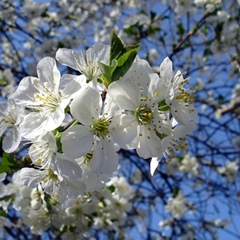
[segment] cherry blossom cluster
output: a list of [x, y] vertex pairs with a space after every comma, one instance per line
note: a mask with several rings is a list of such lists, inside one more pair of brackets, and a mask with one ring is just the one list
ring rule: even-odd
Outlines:
[[[5, 185], [0, 183], [1, 194], [0, 195], [1, 198], [10, 199], [7, 201], [1, 201], [1, 208], [7, 211], [10, 203], [14, 209], [20, 212], [20, 218], [17, 222], [11, 223], [5, 218], [0, 217], [1, 226], [18, 228], [24, 230], [26, 226], [29, 226], [32, 234], [41, 235], [51, 227], [53, 232], [57, 237], [61, 235], [61, 239], [81, 239], [91, 235], [89, 228], [100, 229], [104, 228], [107, 232], [116, 229], [120, 230], [127, 220], [127, 211], [131, 210], [132, 204], [130, 201], [133, 196], [133, 189], [128, 183], [124, 177], [120, 177], [114, 176], [101, 191], [89, 193], [78, 197], [77, 199], [68, 199], [62, 204], [59, 203], [56, 198], [52, 197], [46, 193], [40, 184], [36, 187], [32, 189], [22, 183], [20, 173], [20, 171], [13, 173], [12, 182]], [[0, 176], [1, 180], [5, 180], [6, 174], [1, 174]]]
[[182, 149], [186, 146], [185, 136], [195, 130], [198, 119], [197, 111], [193, 105], [193, 98], [190, 91], [184, 87], [189, 81], [183, 77], [180, 71], [174, 72], [170, 58], [165, 58], [160, 67], [160, 75], [154, 72], [147, 62], [137, 56], [127, 71], [118, 79], [111, 82], [107, 81], [105, 69], [100, 66], [108, 66], [110, 59], [110, 46], [98, 43], [87, 50], [85, 54], [69, 49], [59, 49], [56, 54], [56, 59], [62, 64], [75, 70], [80, 73], [76, 75], [65, 74], [61, 76], [55, 59], [51, 57], [45, 57], [37, 64], [37, 77], [28, 76], [21, 80], [15, 92], [9, 97], [8, 102], [1, 103], [1, 135], [5, 132], [3, 140], [3, 151], [10, 153], [16, 150], [22, 141], [30, 143], [28, 154], [34, 167], [20, 169], [20, 177], [27, 186], [34, 188], [40, 184], [44, 191], [51, 195], [57, 197], [60, 202], [64, 202], [68, 198], [76, 199], [79, 195], [99, 190], [118, 167], [118, 153], [120, 149], [136, 150], [138, 156], [146, 159], [151, 158], [150, 170], [153, 175], [161, 158], [169, 159], [174, 156], [174, 152]]
[[[139, 201], [146, 202], [144, 209], [151, 208], [153, 214], [164, 205], [166, 215], [161, 213], [160, 232], [164, 232], [164, 227], [172, 229], [172, 236], [180, 230], [182, 239], [198, 238], [202, 227], [206, 233], [210, 229], [225, 225], [202, 216], [201, 204], [211, 205], [211, 201], [201, 202], [206, 191], [217, 200], [221, 194], [225, 197], [225, 191], [230, 188], [229, 201], [224, 205], [233, 208], [240, 161], [235, 157], [240, 145], [237, 117], [239, 110], [239, 63], [236, 50], [239, 40], [239, 0], [226, 1], [216, 0], [125, 1], [84, 1], [77, 0], [70, 2], [64, 0], [45, 2], [30, 0], [14, 1], [2, 0], [0, 4], [0, 20], [2, 24], [0, 51], [0, 101], [9, 100], [0, 104], [0, 145], [4, 150], [0, 157], [0, 229], [15, 227], [11, 220], [11, 206], [20, 212], [19, 223], [25, 223], [20, 227], [24, 232], [26, 225], [31, 226], [32, 233], [39, 234], [53, 228], [59, 229], [65, 238], [84, 238], [75, 234], [87, 230], [86, 226], [103, 229], [120, 231], [122, 222], [126, 220], [126, 212], [132, 207], [128, 204], [120, 210], [121, 202], [131, 201], [135, 204], [128, 220], [137, 212], [142, 216], [143, 229], [148, 227], [149, 217], [139, 210]], [[150, 65], [138, 56], [132, 62], [130, 48], [114, 55], [109, 45], [96, 44], [85, 52], [78, 52], [65, 48], [86, 49], [94, 42], [108, 43], [112, 28], [131, 46], [141, 41], [140, 56], [149, 61]], [[134, 191], [134, 200], [123, 197], [125, 189], [119, 194], [111, 182], [112, 174], [117, 169], [119, 174], [123, 165], [118, 162], [119, 158], [123, 158], [129, 183], [140, 185]], [[180, 71], [174, 71], [170, 59], [174, 59], [174, 65], [188, 70], [196, 95], [196, 106], [201, 107], [199, 131], [188, 149], [183, 150], [186, 146], [185, 137], [195, 129], [198, 119], [190, 89], [185, 89], [188, 81]], [[150, 172], [156, 175], [151, 179], [145, 171], [150, 161]], [[157, 186], [146, 191], [146, 182]], [[218, 133], [222, 130], [226, 134], [223, 142]], [[209, 119], [218, 124], [212, 132], [207, 130], [214, 127]], [[23, 77], [28, 75], [33, 77], [24, 78], [16, 91], [16, 86]], [[160, 61], [164, 55], [171, 56], [163, 61], [160, 66]], [[212, 119], [210, 108], [216, 112]], [[9, 181], [13, 181], [13, 191], [10, 187]], [[136, 158], [135, 150], [140, 157], [146, 160]], [[214, 153], [225, 155], [223, 159]], [[115, 208], [120, 214], [112, 214]], [[36, 75], [36, 62], [45, 57], [38, 63]], [[69, 74], [61, 75], [66, 69]], [[65, 208], [75, 208], [68, 212]]]

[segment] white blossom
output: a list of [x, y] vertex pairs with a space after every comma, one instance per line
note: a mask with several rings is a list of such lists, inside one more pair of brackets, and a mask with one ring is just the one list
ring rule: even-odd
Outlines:
[[172, 121], [172, 126], [170, 134], [162, 139], [161, 149], [160, 153], [158, 157], [152, 157], [150, 165], [150, 171], [152, 175], [153, 175], [157, 167], [159, 162], [162, 158], [163, 157], [168, 161], [170, 161], [175, 155], [174, 151], [178, 151], [183, 149], [185, 148], [187, 144], [185, 140], [186, 135], [190, 133], [194, 130], [196, 126], [195, 123], [191, 124], [187, 126], [181, 125], [174, 125], [177, 123], [174, 121]]
[[26, 112], [23, 107], [19, 106], [17, 106], [13, 100], [14, 99], [10, 99], [6, 102], [1, 102], [0, 105], [0, 136], [4, 135], [3, 138], [3, 146], [2, 146], [4, 151], [10, 153], [15, 151], [19, 145], [21, 140], [21, 135], [19, 127], [25, 116]]
[[182, 124], [183, 125], [188, 125], [189, 123], [194, 124], [195, 122], [195, 126], [198, 122], [198, 116], [197, 111], [193, 105], [192, 102], [193, 102], [193, 98], [191, 94], [184, 88], [184, 85], [188, 83], [189, 82], [185, 79], [184, 79], [180, 71], [177, 71], [175, 74], [172, 69], [172, 63], [170, 59], [166, 57], [160, 66], [160, 78], [162, 78], [165, 85], [167, 89], [166, 88], [165, 95], [165, 99], [166, 103], [170, 106], [171, 110], [171, 112], [178, 123]]
[[181, 165], [179, 169], [180, 171], [185, 172], [187, 173], [189, 177], [191, 177], [198, 174], [199, 163], [198, 163], [196, 158], [192, 156], [191, 156], [188, 154], [186, 154], [181, 162]]
[[[81, 86], [78, 81], [73, 79], [67, 84], [63, 81], [61, 83], [60, 73], [56, 66], [56, 63], [54, 59], [49, 57], [45, 57], [38, 63], [37, 68], [38, 78], [34, 77], [27, 77], [23, 78], [15, 92], [12, 96], [16, 103], [21, 105], [27, 108], [32, 110], [32, 112], [26, 115], [23, 121], [19, 127], [22, 135], [27, 138], [32, 138], [47, 132], [51, 131], [60, 126], [63, 121], [65, 117], [64, 109], [69, 103], [73, 95], [79, 90]], [[66, 79], [63, 77], [64, 81]], [[64, 87], [61, 86], [62, 83]]]
[[92, 84], [99, 88], [98, 84], [96, 80], [101, 77], [102, 74], [98, 65], [98, 61], [103, 63], [108, 64], [110, 47], [107, 45], [99, 43], [95, 44], [86, 51], [85, 56], [83, 53], [69, 49], [63, 48], [58, 50], [56, 54], [56, 58], [60, 63], [80, 72], [81, 73], [86, 76], [86, 82], [88, 82], [92, 81], [94, 82], [90, 84]]
[[238, 170], [238, 165], [236, 161], [227, 161], [225, 166], [221, 167], [218, 168], [219, 173], [224, 176], [225, 176], [226, 180], [231, 182], [235, 182], [237, 180]]
[[16, 84], [14, 80], [14, 77], [12, 72], [11, 69], [8, 68], [3, 71], [0, 71], [0, 87], [3, 86], [1, 90], [1, 96], [5, 97], [9, 97], [13, 92]]
[[71, 127], [64, 132], [61, 139], [63, 152], [69, 157], [74, 159], [79, 158], [88, 154], [90, 158], [87, 159], [89, 162], [93, 171], [97, 173], [111, 173], [117, 169], [118, 163], [118, 147], [112, 140], [109, 130], [110, 120], [112, 116], [113, 112], [111, 114], [111, 103], [107, 99], [103, 106], [100, 94], [92, 88], [87, 88], [75, 97], [70, 105], [71, 113], [82, 125], [76, 125]]
[[152, 95], [152, 91], [149, 91], [149, 95], [142, 99], [140, 90], [135, 82], [130, 79], [123, 78], [118, 81], [113, 83], [109, 86], [108, 93], [123, 111], [121, 115], [116, 116], [113, 120], [110, 126], [113, 138], [121, 147], [130, 149], [135, 147], [139, 156], [144, 158], [148, 158], [152, 156], [157, 156], [160, 152], [161, 141], [154, 130], [161, 128], [161, 117], [158, 112], [157, 107], [157, 103]]
[[186, 199], [181, 191], [179, 191], [177, 195], [178, 196], [168, 198], [167, 203], [167, 205], [165, 207], [165, 211], [170, 213], [176, 218], [182, 218], [186, 212], [187, 210], [187, 205], [186, 207], [187, 201]]

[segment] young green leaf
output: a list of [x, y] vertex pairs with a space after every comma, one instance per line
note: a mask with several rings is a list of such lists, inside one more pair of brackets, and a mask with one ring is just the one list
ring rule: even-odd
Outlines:
[[2, 162], [0, 164], [0, 173], [9, 172], [10, 172], [17, 167], [17, 163], [14, 159], [14, 158], [11, 154], [3, 152], [5, 153], [3, 153]]
[[103, 63], [99, 62], [98, 63], [100, 69], [103, 75], [102, 74], [102, 79], [101, 79], [105, 86], [107, 87], [113, 82], [117, 80], [121, 77], [124, 76], [131, 66], [139, 50], [140, 46], [139, 44], [125, 47], [122, 42], [116, 34], [114, 31], [112, 34], [110, 52], [110, 65], [107, 65]]
[[113, 60], [110, 66], [107, 65], [103, 63], [99, 62], [98, 63], [100, 69], [103, 74], [103, 79], [102, 79], [105, 86], [108, 87], [108, 86], [112, 81], [112, 74], [116, 68], [118, 64], [118, 61], [114, 59]]
[[118, 37], [116, 33], [113, 30], [111, 39], [110, 56], [110, 65], [114, 59], [118, 59], [120, 56], [126, 52], [126, 50], [122, 42]]
[[128, 71], [132, 64], [136, 56], [139, 49], [139, 45], [134, 47], [136, 48], [132, 48], [134, 49], [129, 50], [118, 59], [118, 65], [114, 70], [112, 74], [112, 82], [117, 80], [121, 77], [124, 76], [127, 71]]

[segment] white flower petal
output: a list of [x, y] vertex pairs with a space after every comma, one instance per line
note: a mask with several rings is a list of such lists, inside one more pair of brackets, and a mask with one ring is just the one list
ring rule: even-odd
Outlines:
[[45, 176], [45, 172], [43, 171], [39, 171], [33, 168], [22, 168], [19, 172], [19, 177], [23, 183], [23, 184], [29, 186], [27, 187], [33, 188], [37, 187], [38, 183], [42, 180], [43, 180]]
[[4, 181], [7, 175], [7, 173], [1, 173], [0, 176], [0, 181]]
[[47, 117], [46, 114], [42, 113], [39, 113], [37, 114], [33, 112], [31, 113], [30, 113], [25, 117], [23, 122], [19, 125], [19, 131], [22, 136], [28, 139], [30, 139], [47, 132], [45, 122], [47, 121]]
[[138, 88], [143, 96], [146, 96], [147, 94], [147, 90], [149, 85], [150, 79], [150, 74], [154, 73], [153, 69], [152, 69], [147, 61], [136, 56], [136, 57], [131, 67], [123, 77], [125, 79], [129, 79], [137, 84]]
[[67, 202], [65, 201], [70, 199], [68, 198], [72, 198], [75, 199], [80, 195], [81, 195], [85, 192], [86, 186], [82, 181], [78, 180], [73, 180], [65, 178], [64, 179], [61, 183], [61, 185], [59, 189], [59, 193], [60, 197], [59, 202], [62, 203]]
[[101, 44], [103, 43], [97, 43], [92, 46], [86, 51], [86, 60], [94, 60], [99, 61], [104, 63], [108, 63], [109, 57], [110, 48], [109, 45]]
[[65, 48], [62, 48], [58, 49], [58, 50], [56, 54], [56, 58], [60, 63], [69, 67], [78, 71], [78, 69], [75, 58], [76, 57], [74, 56], [79, 54], [79, 52], [69, 49]]
[[60, 107], [58, 107], [55, 111], [50, 114], [45, 114], [45, 118], [46, 118], [45, 122], [43, 123], [45, 126], [45, 131], [51, 131], [55, 129], [61, 125], [65, 117], [65, 111], [64, 113], [65, 108], [68, 104], [70, 100], [68, 99], [63, 99], [61, 103]]
[[49, 165], [53, 160], [57, 151], [57, 147], [55, 137], [52, 132], [48, 132], [47, 134], [42, 135], [35, 139], [31, 139], [32, 143], [33, 143], [29, 148], [29, 149], [28, 153], [31, 159], [34, 164], [39, 165], [44, 168], [48, 167]]
[[194, 106], [192, 105], [188, 106], [190, 107], [185, 107], [183, 103], [182, 105], [181, 102], [175, 101], [174, 102], [173, 100], [171, 108], [175, 109], [172, 113], [173, 117], [177, 120], [177, 122], [183, 125], [187, 125], [193, 123], [197, 124], [198, 122], [198, 113]]
[[21, 137], [17, 129], [15, 128], [10, 128], [9, 130], [4, 137], [2, 144], [3, 144], [2, 147], [5, 152], [10, 153], [14, 152], [16, 150], [20, 143]]
[[101, 72], [98, 66], [98, 62], [102, 62], [106, 64], [108, 64], [109, 60], [109, 55], [110, 47], [107, 45], [100, 43], [96, 43], [86, 51], [86, 54], [81, 54], [83, 53], [64, 48], [58, 50], [56, 56], [57, 60], [64, 65], [66, 65], [80, 72], [86, 76], [88, 80], [91, 80], [96, 79], [101, 76]]
[[150, 172], [153, 177], [155, 171], [158, 166], [160, 159], [158, 157], [154, 157], [151, 159], [150, 168]]
[[8, 126], [4, 123], [0, 122], [0, 136], [2, 136], [5, 131], [7, 127]]
[[57, 154], [57, 156], [56, 160], [53, 165], [57, 165], [55, 166], [57, 167], [52, 169], [58, 172], [56, 173], [61, 176], [63, 176], [69, 179], [75, 180], [80, 179], [82, 175], [82, 171], [80, 167], [75, 161], [71, 161], [66, 158], [67, 157], [62, 154]]
[[121, 79], [112, 83], [111, 83], [108, 89], [108, 93], [112, 98], [117, 103], [120, 108], [127, 110], [136, 110], [136, 109], [140, 104], [140, 92], [138, 87], [136, 83], [135, 83], [129, 79], [125, 80]]
[[58, 89], [60, 81], [60, 73], [58, 69], [57, 68], [55, 59], [50, 57], [46, 57], [42, 59], [41, 59], [38, 64], [37, 67], [37, 71], [38, 77], [42, 83], [44, 83], [46, 87], [50, 88], [51, 89]]
[[104, 113], [102, 114], [107, 115], [104, 117], [108, 118], [113, 117], [119, 115], [121, 115], [122, 111], [123, 110], [119, 108], [119, 107], [113, 100], [109, 95], [108, 93], [106, 96], [106, 98], [104, 104]]
[[197, 125], [194, 123], [190, 124], [186, 125], [188, 126], [184, 125], [178, 125], [175, 129], [174, 127], [173, 133], [173, 137], [176, 139], [184, 138], [186, 135], [191, 133], [196, 129]]
[[164, 100], [165, 96], [166, 87], [162, 79], [160, 78], [159, 78], [158, 74], [151, 74], [150, 77], [151, 79], [148, 91], [148, 96], [149, 98], [154, 100], [154, 102], [162, 102], [160, 101]]
[[92, 79], [91, 81], [85, 84], [85, 86], [87, 86], [95, 90], [100, 94], [102, 94], [102, 92], [103, 92], [105, 88], [104, 84], [100, 83], [95, 79]]
[[111, 136], [118, 145], [122, 148], [127, 148], [127, 146], [125, 145], [129, 144], [136, 138], [137, 134], [137, 126], [138, 124], [135, 116], [131, 115], [121, 114], [123, 115], [119, 115], [113, 118], [111, 123], [109, 127], [109, 131]]
[[167, 56], [163, 61], [160, 66], [160, 76], [163, 80], [166, 86], [168, 86], [171, 80], [172, 80], [173, 74], [172, 66], [172, 62]]
[[159, 113], [156, 109], [154, 112], [154, 123], [156, 127], [156, 129], [159, 133], [169, 135], [172, 133], [172, 127], [171, 123], [169, 119], [169, 113], [167, 112], [159, 114]]
[[86, 77], [84, 75], [78, 76], [71, 75], [67, 74], [65, 74], [61, 79], [61, 88], [63, 84], [64, 86], [64, 88], [62, 90], [62, 96], [69, 98], [73, 98], [77, 92], [81, 89], [81, 84], [86, 81]]
[[94, 150], [94, 154], [93, 157], [90, 162], [90, 165], [93, 171], [97, 174], [110, 174], [117, 170], [118, 164], [118, 156], [117, 149], [112, 142], [108, 141], [110, 140], [106, 138], [100, 142], [97, 142]]
[[70, 128], [64, 132], [61, 139], [62, 145], [62, 149], [64, 154], [69, 157], [75, 159], [85, 155], [91, 151], [93, 144], [93, 134], [91, 134], [88, 127], [76, 125]]
[[5, 115], [7, 114], [8, 104], [7, 102], [0, 102], [0, 121], [3, 117], [4, 118]]
[[36, 86], [39, 79], [30, 76], [22, 79], [19, 84], [16, 91], [12, 94], [12, 97], [16, 103], [16, 104], [33, 105], [37, 105], [40, 103], [37, 101], [33, 101], [35, 93], [36, 93]]
[[100, 104], [101, 102], [101, 97], [99, 93], [92, 89], [88, 88], [82, 91], [75, 97], [70, 105], [71, 114], [81, 123], [84, 125], [89, 126], [93, 121], [93, 120], [98, 118], [101, 108]]
[[140, 130], [138, 135], [137, 138], [137, 143], [136, 150], [139, 156], [146, 159], [148, 158], [155, 157], [159, 156], [161, 145], [161, 141], [159, 137], [156, 134], [153, 129], [152, 129], [147, 126], [139, 126]]

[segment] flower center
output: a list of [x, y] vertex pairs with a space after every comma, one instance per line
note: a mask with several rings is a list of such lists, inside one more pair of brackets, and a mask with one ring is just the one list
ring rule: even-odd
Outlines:
[[187, 92], [182, 89], [180, 89], [177, 96], [176, 95], [176, 100], [183, 100], [185, 104], [186, 103], [192, 103], [194, 101], [194, 97], [188, 92]]
[[44, 109], [44, 111], [54, 112], [59, 106], [60, 98], [59, 94], [50, 93], [52, 94], [50, 95], [49, 93], [45, 94], [38, 94], [38, 92], [35, 96], [36, 99], [42, 103], [38, 106], [39, 111]]
[[89, 60], [87, 65], [86, 65], [84, 74], [86, 75], [88, 81], [89, 81], [95, 78], [96, 75], [97, 77], [97, 67], [92, 64], [94, 63], [90, 60]]
[[61, 101], [61, 97], [60, 94], [53, 89], [51, 89], [47, 87], [39, 81], [34, 85], [37, 92], [34, 96], [34, 101], [39, 104], [32, 106], [30, 106], [30, 108], [35, 109], [39, 111], [50, 112], [54, 112], [59, 106]]
[[97, 66], [96, 62], [96, 58], [94, 56], [93, 59], [88, 59], [88, 57], [83, 55], [81, 52], [80, 56], [79, 56], [74, 55], [76, 63], [79, 71], [86, 76], [88, 82], [96, 78], [100, 75], [98, 66]]
[[43, 181], [45, 182], [45, 183], [49, 181], [49, 182], [53, 181], [57, 181], [58, 180], [58, 176], [53, 172], [51, 168], [48, 168], [47, 171], [47, 176], [45, 177]]
[[51, 160], [53, 153], [54, 155], [54, 151], [52, 147], [51, 145], [50, 147], [50, 143], [46, 142], [42, 142], [40, 143], [35, 143], [30, 146], [29, 151], [30, 149], [29, 154], [31, 159], [34, 164], [39, 165], [43, 168], [50, 164], [50, 158]]
[[150, 123], [153, 118], [153, 116], [152, 111], [150, 107], [146, 105], [142, 105], [137, 108], [135, 112], [135, 116], [137, 117], [139, 123], [142, 124], [150, 124]]
[[182, 87], [186, 84], [188, 84], [188, 80], [186, 78], [185, 80], [179, 83], [177, 87], [176, 98], [175, 96], [176, 100], [181, 100], [186, 104], [190, 103], [190, 104], [194, 102], [194, 98], [190, 92], [187, 92], [185, 88]]
[[104, 138], [109, 132], [108, 128], [110, 123], [106, 118], [101, 118], [99, 119], [98, 119], [90, 126], [91, 130], [94, 134], [95, 135], [100, 138], [104, 139]]

